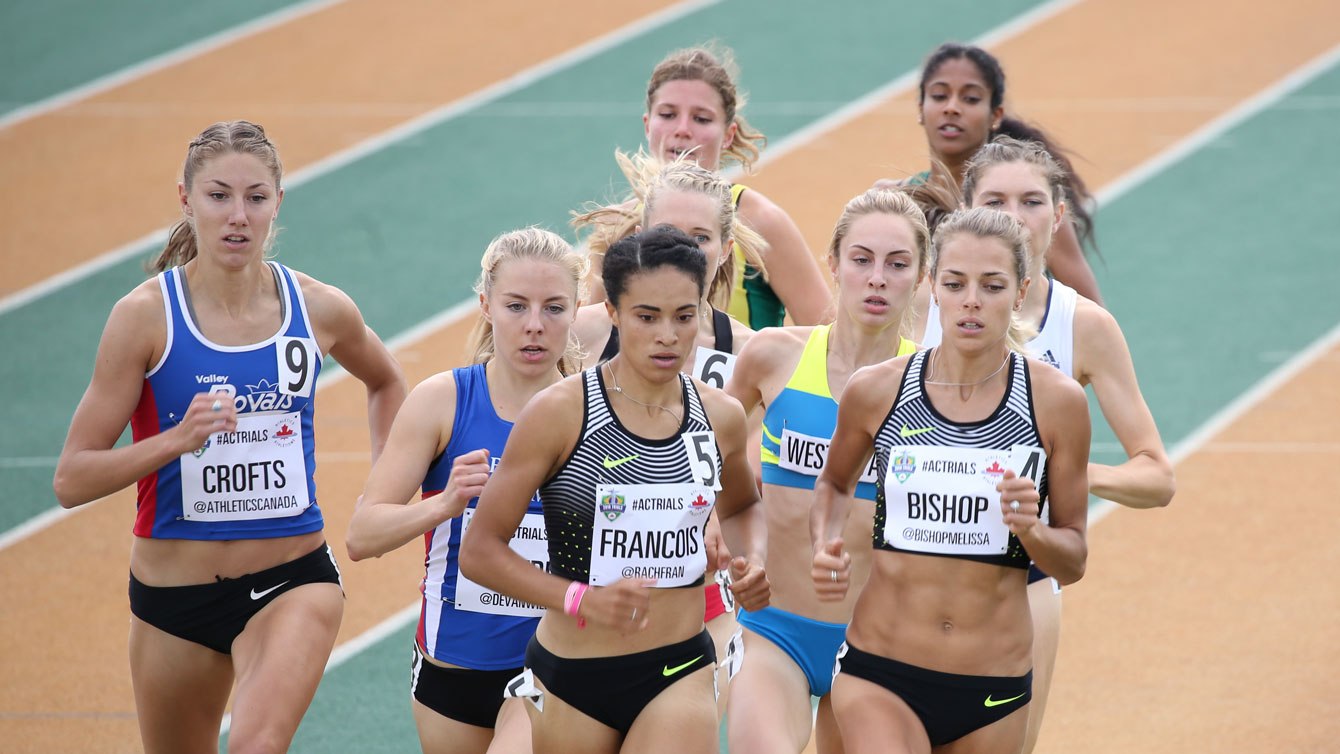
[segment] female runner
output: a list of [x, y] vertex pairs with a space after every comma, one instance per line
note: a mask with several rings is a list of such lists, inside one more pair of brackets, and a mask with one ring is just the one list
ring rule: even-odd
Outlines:
[[[500, 460], [514, 419], [533, 395], [576, 370], [580, 353], [570, 333], [586, 268], [585, 259], [557, 234], [531, 227], [501, 235], [486, 250], [476, 288], [482, 309], [473, 337], [472, 365], [437, 374], [414, 388], [396, 419], [384, 453], [372, 471], [349, 528], [348, 547], [353, 560], [381, 555], [424, 535], [426, 572], [422, 583], [423, 603], [416, 639], [412, 679], [413, 713], [424, 752], [440, 752], [529, 751], [529, 723], [518, 699], [503, 703], [504, 684], [521, 671], [526, 646], [543, 610], [487, 590], [457, 574], [460, 541], [491, 468]], [[519, 554], [542, 568], [547, 564], [543, 517], [535, 498], [509, 543]], [[420, 504], [406, 505], [420, 486], [424, 494]]]
[[[527, 651], [526, 671], [508, 691], [538, 699], [532, 720], [535, 751], [716, 752], [718, 727], [713, 689], [715, 650], [703, 624], [703, 581], [707, 567], [727, 567], [703, 541], [707, 515], [718, 505], [722, 529], [737, 556], [730, 563], [733, 595], [750, 610], [767, 605], [768, 587], [763, 568], [766, 532], [745, 450], [744, 416], [738, 405], [723, 393], [679, 372], [693, 341], [706, 270], [704, 257], [687, 235], [659, 227], [616, 242], [606, 257], [603, 277], [622, 339], [621, 353], [608, 362], [543, 391], [522, 411], [498, 469], [484, 492], [462, 551], [462, 573], [486, 586], [529, 603], [549, 607]], [[550, 573], [541, 572], [506, 546], [537, 489], [548, 529]]]
[[[969, 206], [981, 206], [1005, 211], [1022, 221], [1030, 236], [1029, 276], [1032, 280], [1020, 314], [1024, 325], [1038, 334], [1028, 342], [1028, 351], [1086, 386], [1092, 385], [1104, 416], [1127, 453], [1127, 460], [1117, 465], [1090, 463], [1088, 469], [1090, 493], [1133, 508], [1166, 506], [1176, 490], [1174, 474], [1155, 423], [1141, 393], [1128, 346], [1116, 320], [1107, 311], [1063, 284], [1042, 275], [1055, 231], [1065, 225], [1065, 171], [1040, 143], [999, 137], [975, 154], [965, 169], [964, 194]], [[1061, 591], [1035, 567], [1029, 574], [1029, 597], [1034, 630], [1034, 683], [1025, 753], [1032, 751], [1044, 713], [1059, 640]], [[932, 306], [924, 344], [931, 348], [942, 340], [937, 310]]]
[[[916, 346], [898, 334], [925, 266], [930, 238], [920, 208], [903, 192], [872, 189], [848, 202], [836, 225], [827, 258], [837, 286], [837, 320], [830, 326], [772, 328], [759, 333], [742, 353], [727, 391], [751, 414], [760, 404], [765, 407], [762, 474], [770, 547], [768, 566], [773, 605], [757, 612], [741, 612], [746, 660], [732, 682], [729, 739], [732, 753], [802, 751], [815, 727], [817, 747], [820, 752], [842, 751], [829, 697], [832, 667], [857, 595], [869, 569], [874, 493], [873, 475], [863, 474], [855, 492], [857, 511], [846, 526], [843, 540], [853, 543], [853, 582], [857, 587], [840, 603], [818, 602], [810, 578], [808, 523], [814, 487], [836, 422], [838, 402], [856, 369], [916, 351]], [[821, 697], [813, 727], [810, 696]]]
[[[722, 311], [728, 304], [736, 267], [734, 255], [722, 252], [735, 246], [749, 259], [755, 259], [762, 239], [738, 220], [731, 184], [691, 160], [681, 159], [665, 164], [641, 154], [629, 157], [617, 152], [615, 156], [634, 190], [636, 215], [627, 205], [603, 208], [579, 216], [574, 222], [579, 227], [594, 226], [602, 233], [621, 238], [641, 227], [671, 226], [694, 239], [706, 257], [707, 269], [713, 273], [700, 303], [694, 346], [682, 369], [707, 384], [723, 389], [732, 374], [737, 355], [754, 332]], [[574, 329], [585, 350], [587, 368], [610, 360], [619, 352], [620, 336], [609, 309], [604, 302], [581, 307]], [[719, 574], [705, 586], [706, 610], [704, 617], [719, 657], [724, 657], [737, 628], [725, 574]], [[724, 715], [730, 677], [729, 668], [723, 665], [718, 671], [719, 707]], [[714, 517], [710, 518], [707, 537], [719, 546], [720, 530]]]
[[[213, 124], [190, 143], [178, 193], [184, 215], [156, 263], [158, 274], [120, 300], [109, 315], [91, 381], [75, 413], [53, 482], [62, 506], [73, 507], [104, 497], [138, 480], [137, 512], [130, 566], [130, 664], [142, 739], [147, 752], [215, 752], [229, 689], [234, 689], [229, 747], [237, 751], [285, 751], [313, 696], [342, 620], [343, 598], [337, 565], [323, 537], [314, 478], [313, 392], [323, 356], [328, 354], [367, 386], [373, 457], [377, 456], [406, 390], [400, 368], [345, 293], [266, 259], [283, 193], [279, 155], [260, 127], [243, 120]], [[128, 421], [135, 442], [114, 447]]]
[[[687, 157], [714, 173], [736, 163], [748, 172], [767, 139], [747, 123], [740, 113], [745, 102], [735, 83], [734, 64], [729, 51], [718, 54], [701, 47], [674, 51], [654, 67], [647, 89], [646, 110], [642, 120], [651, 156], [667, 162]], [[790, 215], [761, 193], [736, 183], [731, 190], [743, 225], [761, 234], [766, 246], [765, 267], [745, 257], [744, 248], [734, 248], [735, 270], [727, 313], [753, 330], [782, 325], [787, 312], [796, 324], [817, 324], [830, 316], [830, 295], [817, 264]], [[592, 285], [591, 303], [602, 301], [605, 294], [600, 285]], [[604, 248], [597, 243], [592, 245], [594, 272], [599, 273], [599, 252]]]
[[[1065, 584], [1084, 574], [1089, 422], [1084, 390], [1062, 373], [1015, 352], [1023, 337], [1015, 316], [1028, 290], [1026, 233], [1013, 217], [986, 208], [950, 214], [934, 234], [930, 272], [946, 336], [939, 347], [861, 370], [850, 380], [825, 469], [818, 480], [812, 526], [814, 583], [821, 600], [845, 598], [852, 564], [842, 536], [849, 509], [847, 498], [874, 452], [877, 469], [874, 560], [868, 580], [859, 597], [836, 668], [832, 705], [846, 745], [851, 751], [1013, 752], [1023, 744], [1030, 695], [1032, 634], [1025, 580], [1030, 559]], [[1040, 519], [1041, 505], [1050, 505], [1050, 521]]]
[[918, 89], [918, 122], [925, 131], [932, 168], [906, 180], [926, 212], [932, 231], [942, 215], [958, 207], [965, 166], [976, 151], [998, 134], [1041, 142], [1062, 163], [1067, 179], [1067, 193], [1074, 199], [1071, 210], [1079, 231], [1068, 223], [1059, 230], [1049, 264], [1051, 273], [1094, 302], [1101, 302], [1097, 282], [1082, 251], [1082, 243], [1093, 241], [1093, 219], [1085, 206], [1092, 198], [1081, 178], [1075, 173], [1064, 153], [1041, 129], [1005, 114], [1006, 75], [997, 59], [983, 48], [951, 42], [940, 45], [925, 61]]

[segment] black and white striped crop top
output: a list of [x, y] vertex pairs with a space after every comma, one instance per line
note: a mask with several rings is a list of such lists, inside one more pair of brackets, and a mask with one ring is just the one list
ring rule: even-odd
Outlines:
[[601, 586], [626, 577], [657, 578], [663, 587], [702, 585], [706, 562], [702, 536], [720, 481], [720, 454], [700, 397], [690, 378], [680, 374], [684, 411], [680, 429], [668, 438], [653, 440], [639, 437], [624, 427], [610, 406], [600, 365], [583, 373], [585, 406], [581, 434], [570, 456], [539, 490], [546, 524], [551, 571], [556, 575]]
[[876, 549], [960, 558], [1014, 568], [1028, 568], [1030, 558], [1019, 540], [1004, 527], [996, 485], [1011, 462], [1017, 464], [1016, 473], [1035, 479], [1043, 505], [1047, 499], [1046, 464], [1032, 399], [1028, 360], [1016, 353], [1010, 353], [1008, 388], [994, 412], [981, 421], [957, 422], [946, 418], [933, 407], [925, 392], [925, 368], [934, 350], [918, 352], [911, 357], [891, 410], [875, 436], [877, 487], [873, 543]]

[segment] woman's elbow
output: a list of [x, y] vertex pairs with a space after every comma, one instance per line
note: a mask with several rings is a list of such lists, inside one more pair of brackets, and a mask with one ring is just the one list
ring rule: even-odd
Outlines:
[[88, 502], [77, 488], [75, 481], [69, 473], [58, 466], [53, 478], [52, 485], [54, 494], [60, 506], [65, 509], [71, 509]]
[[1169, 463], [1164, 470], [1164, 478], [1159, 495], [1156, 501], [1156, 507], [1165, 507], [1170, 504], [1176, 492], [1176, 480], [1174, 471]]

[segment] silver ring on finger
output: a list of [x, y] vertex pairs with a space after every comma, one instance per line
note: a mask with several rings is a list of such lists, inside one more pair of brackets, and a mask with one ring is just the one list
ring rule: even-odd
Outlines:
[[838, 574], [836, 570], [830, 570], [831, 583], [837, 583], [838, 579]]
[[632, 611], [630, 618], [630, 622], [635, 622], [637, 617], [637, 610], [635, 607]]
[[1020, 509], [1020, 505], [1019, 501], [1012, 501], [1010, 504], [1010, 509], [1016, 512]]
[[211, 407], [212, 412], [217, 412], [221, 411], [222, 407], [222, 402], [218, 400], [215, 400]]

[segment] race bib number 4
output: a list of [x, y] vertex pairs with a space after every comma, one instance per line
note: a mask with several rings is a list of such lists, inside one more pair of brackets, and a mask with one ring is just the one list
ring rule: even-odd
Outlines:
[[886, 520], [883, 534], [886, 541], [896, 549], [952, 555], [997, 555], [1006, 553], [1009, 532], [1000, 509], [1000, 495], [996, 488], [1007, 469], [1013, 468], [1017, 474], [1035, 479], [1046, 460], [1041, 448], [1017, 446], [1010, 451], [924, 446], [891, 448], [884, 483]]
[[293, 413], [239, 416], [236, 431], [215, 433], [201, 450], [180, 456], [183, 517], [187, 520], [216, 522], [289, 517], [303, 512], [310, 504], [300, 413]]
[[626, 578], [656, 579], [658, 587], [686, 586], [695, 582], [705, 573], [707, 563], [703, 534], [706, 521], [715, 501], [714, 491], [709, 486], [687, 483], [641, 485], [598, 485], [596, 496], [596, 508], [590, 571], [590, 585], [605, 586]]
[[[473, 612], [524, 617], [541, 617], [544, 613], [544, 608], [490, 590], [458, 573], [457, 577], [455, 605], [456, 609]], [[548, 572], [548, 551], [545, 524], [543, 514], [527, 513], [510, 541], [510, 548], [540, 569]], [[464, 512], [462, 522], [462, 540], [469, 526], [475, 510], [468, 507]]]

